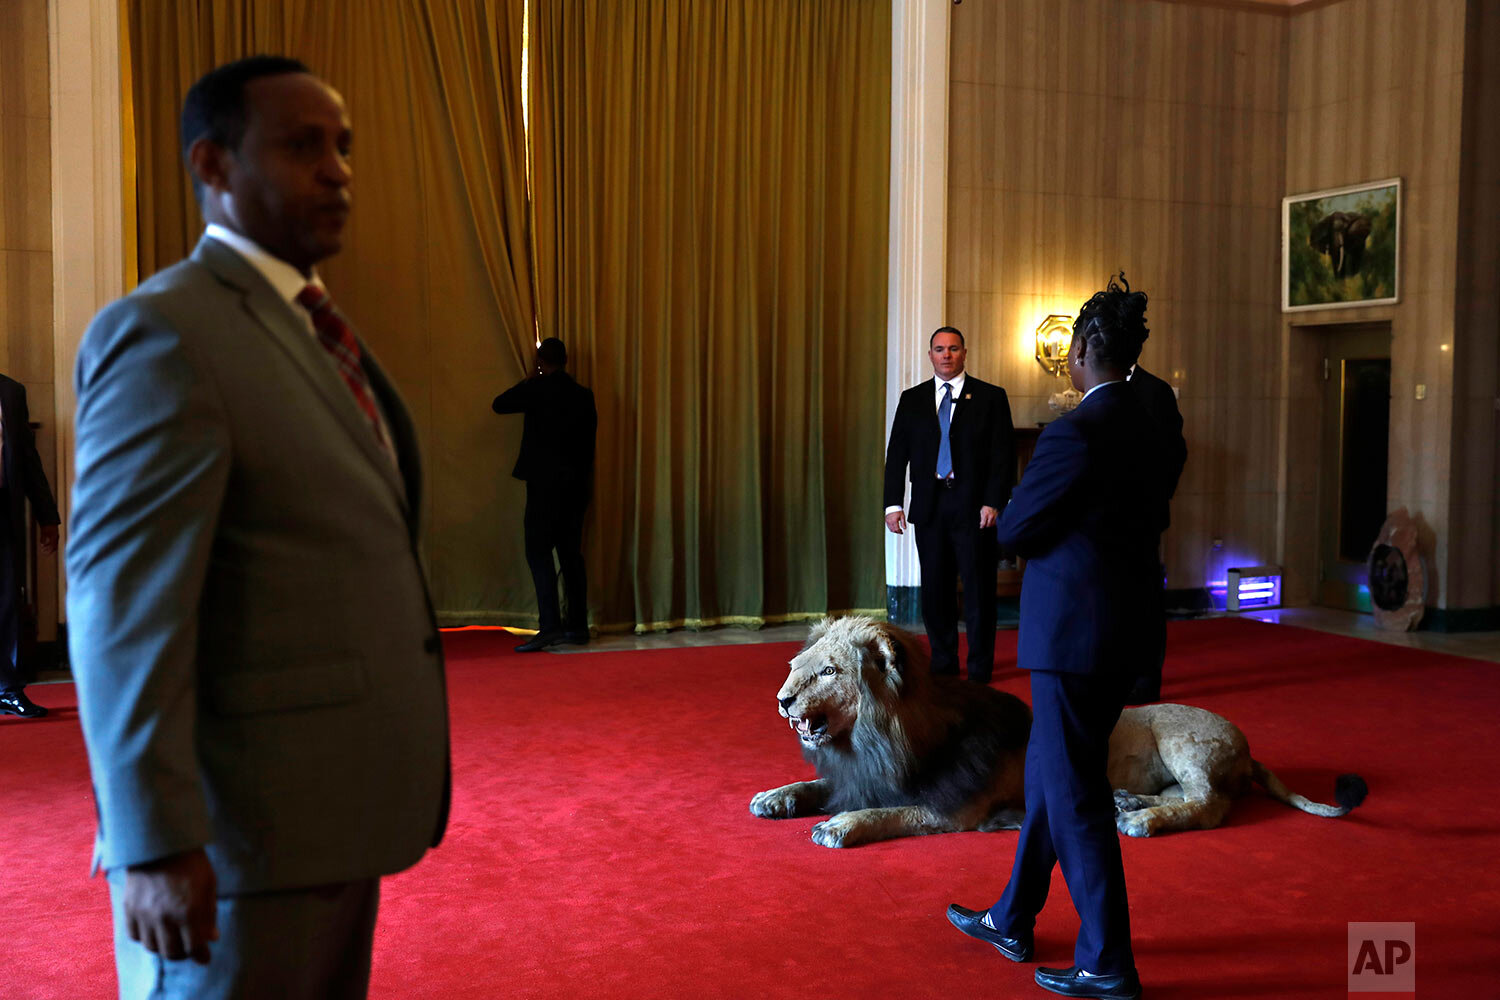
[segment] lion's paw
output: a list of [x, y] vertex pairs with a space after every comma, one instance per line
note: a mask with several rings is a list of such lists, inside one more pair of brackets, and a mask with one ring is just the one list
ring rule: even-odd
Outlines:
[[857, 827], [842, 814], [816, 824], [812, 827], [811, 838], [814, 842], [822, 846], [832, 848], [852, 847], [858, 844]]
[[1117, 829], [1120, 833], [1133, 837], [1150, 837], [1152, 832], [1150, 821], [1150, 815], [1148, 810], [1138, 810], [1129, 812], [1123, 812], [1117, 815], [1116, 820]]
[[1123, 789], [1114, 790], [1114, 797], [1115, 809], [1117, 813], [1126, 813], [1135, 811], [1145, 808], [1145, 803], [1135, 794]]
[[750, 812], [757, 817], [778, 819], [794, 817], [796, 813], [797, 797], [785, 788], [778, 788], [761, 792], [753, 796], [749, 806]]

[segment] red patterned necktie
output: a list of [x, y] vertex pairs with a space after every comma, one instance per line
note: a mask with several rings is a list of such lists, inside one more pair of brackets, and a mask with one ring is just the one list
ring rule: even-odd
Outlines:
[[361, 364], [361, 352], [358, 342], [342, 316], [337, 312], [326, 290], [310, 283], [297, 295], [297, 302], [310, 312], [318, 341], [334, 360], [340, 375], [352, 393], [357, 404], [370, 423], [379, 443], [389, 456], [394, 458], [393, 447], [387, 439], [369, 380]]

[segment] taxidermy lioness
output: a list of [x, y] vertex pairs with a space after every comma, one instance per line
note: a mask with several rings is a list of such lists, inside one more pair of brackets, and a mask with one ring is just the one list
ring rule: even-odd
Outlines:
[[[843, 847], [898, 837], [952, 831], [1017, 829], [1023, 817], [1024, 756], [1030, 725], [1030, 709], [1016, 697], [957, 678], [931, 677], [926, 653], [911, 635], [894, 626], [862, 617], [823, 620], [814, 626], [778, 695], [779, 713], [787, 719], [819, 777], [758, 793], [749, 804], [753, 815], [770, 818], [833, 814], [812, 828], [812, 840], [826, 847]], [[1365, 793], [1364, 781], [1351, 774], [1338, 778], [1337, 807], [1313, 802], [1289, 791], [1268, 769], [1250, 757], [1244, 734], [1221, 716], [1190, 706], [1165, 704], [1124, 710], [1110, 740], [1109, 778], [1116, 791], [1117, 825], [1122, 833], [1139, 836], [1219, 825], [1233, 800], [1255, 782], [1280, 801], [1316, 815], [1341, 816], [1359, 804]]]

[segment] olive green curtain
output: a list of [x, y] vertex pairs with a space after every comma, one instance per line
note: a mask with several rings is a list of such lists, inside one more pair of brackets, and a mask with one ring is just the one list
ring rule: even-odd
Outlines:
[[521, 549], [522, 486], [509, 476], [519, 442], [519, 420], [497, 418], [488, 407], [494, 395], [520, 377], [533, 353], [535, 326], [528, 244], [520, 70], [523, 0], [128, 0], [126, 9], [135, 130], [138, 264], [142, 279], [189, 253], [203, 227], [179, 151], [178, 120], [185, 91], [208, 68], [258, 51], [299, 57], [344, 95], [354, 127], [354, 208], [343, 252], [320, 267], [334, 296], [396, 380], [414, 413], [422, 438], [427, 488], [425, 544], [437, 604], [447, 621], [479, 620], [521, 625], [534, 621], [535, 599]]
[[189, 253], [202, 228], [180, 156], [176, 122], [187, 86], [212, 65], [259, 51], [299, 56], [345, 96], [354, 126], [354, 210], [344, 251], [321, 267], [334, 295], [400, 385], [422, 433], [428, 488], [426, 551], [443, 620], [531, 625], [536, 605], [522, 550], [523, 486], [510, 478], [522, 421], [490, 414], [489, 399], [520, 377], [538, 331], [567, 342], [576, 376], [596, 390], [600, 414], [597, 487], [586, 535], [593, 623], [606, 628], [773, 621], [884, 605], [880, 520], [887, 224], [890, 15], [889, 0], [531, 0], [531, 183], [529, 204], [521, 98], [522, 0], [125, 0], [135, 135], [137, 261], [142, 279]]
[[571, 347], [580, 379], [595, 390], [601, 417], [595, 502], [591, 512], [588, 553], [596, 620], [654, 628], [676, 625], [785, 620], [836, 610], [884, 609], [879, 480], [883, 453], [890, 95], [890, 4], [881, 0], [532, 0], [530, 32], [530, 126], [539, 323], [542, 336], [559, 336]]

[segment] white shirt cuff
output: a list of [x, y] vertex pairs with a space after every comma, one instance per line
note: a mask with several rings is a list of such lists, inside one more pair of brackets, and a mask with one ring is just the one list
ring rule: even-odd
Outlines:
[[887, 516], [893, 513], [902, 511], [903, 509], [901, 505], [894, 505], [886, 508], [884, 512]]

